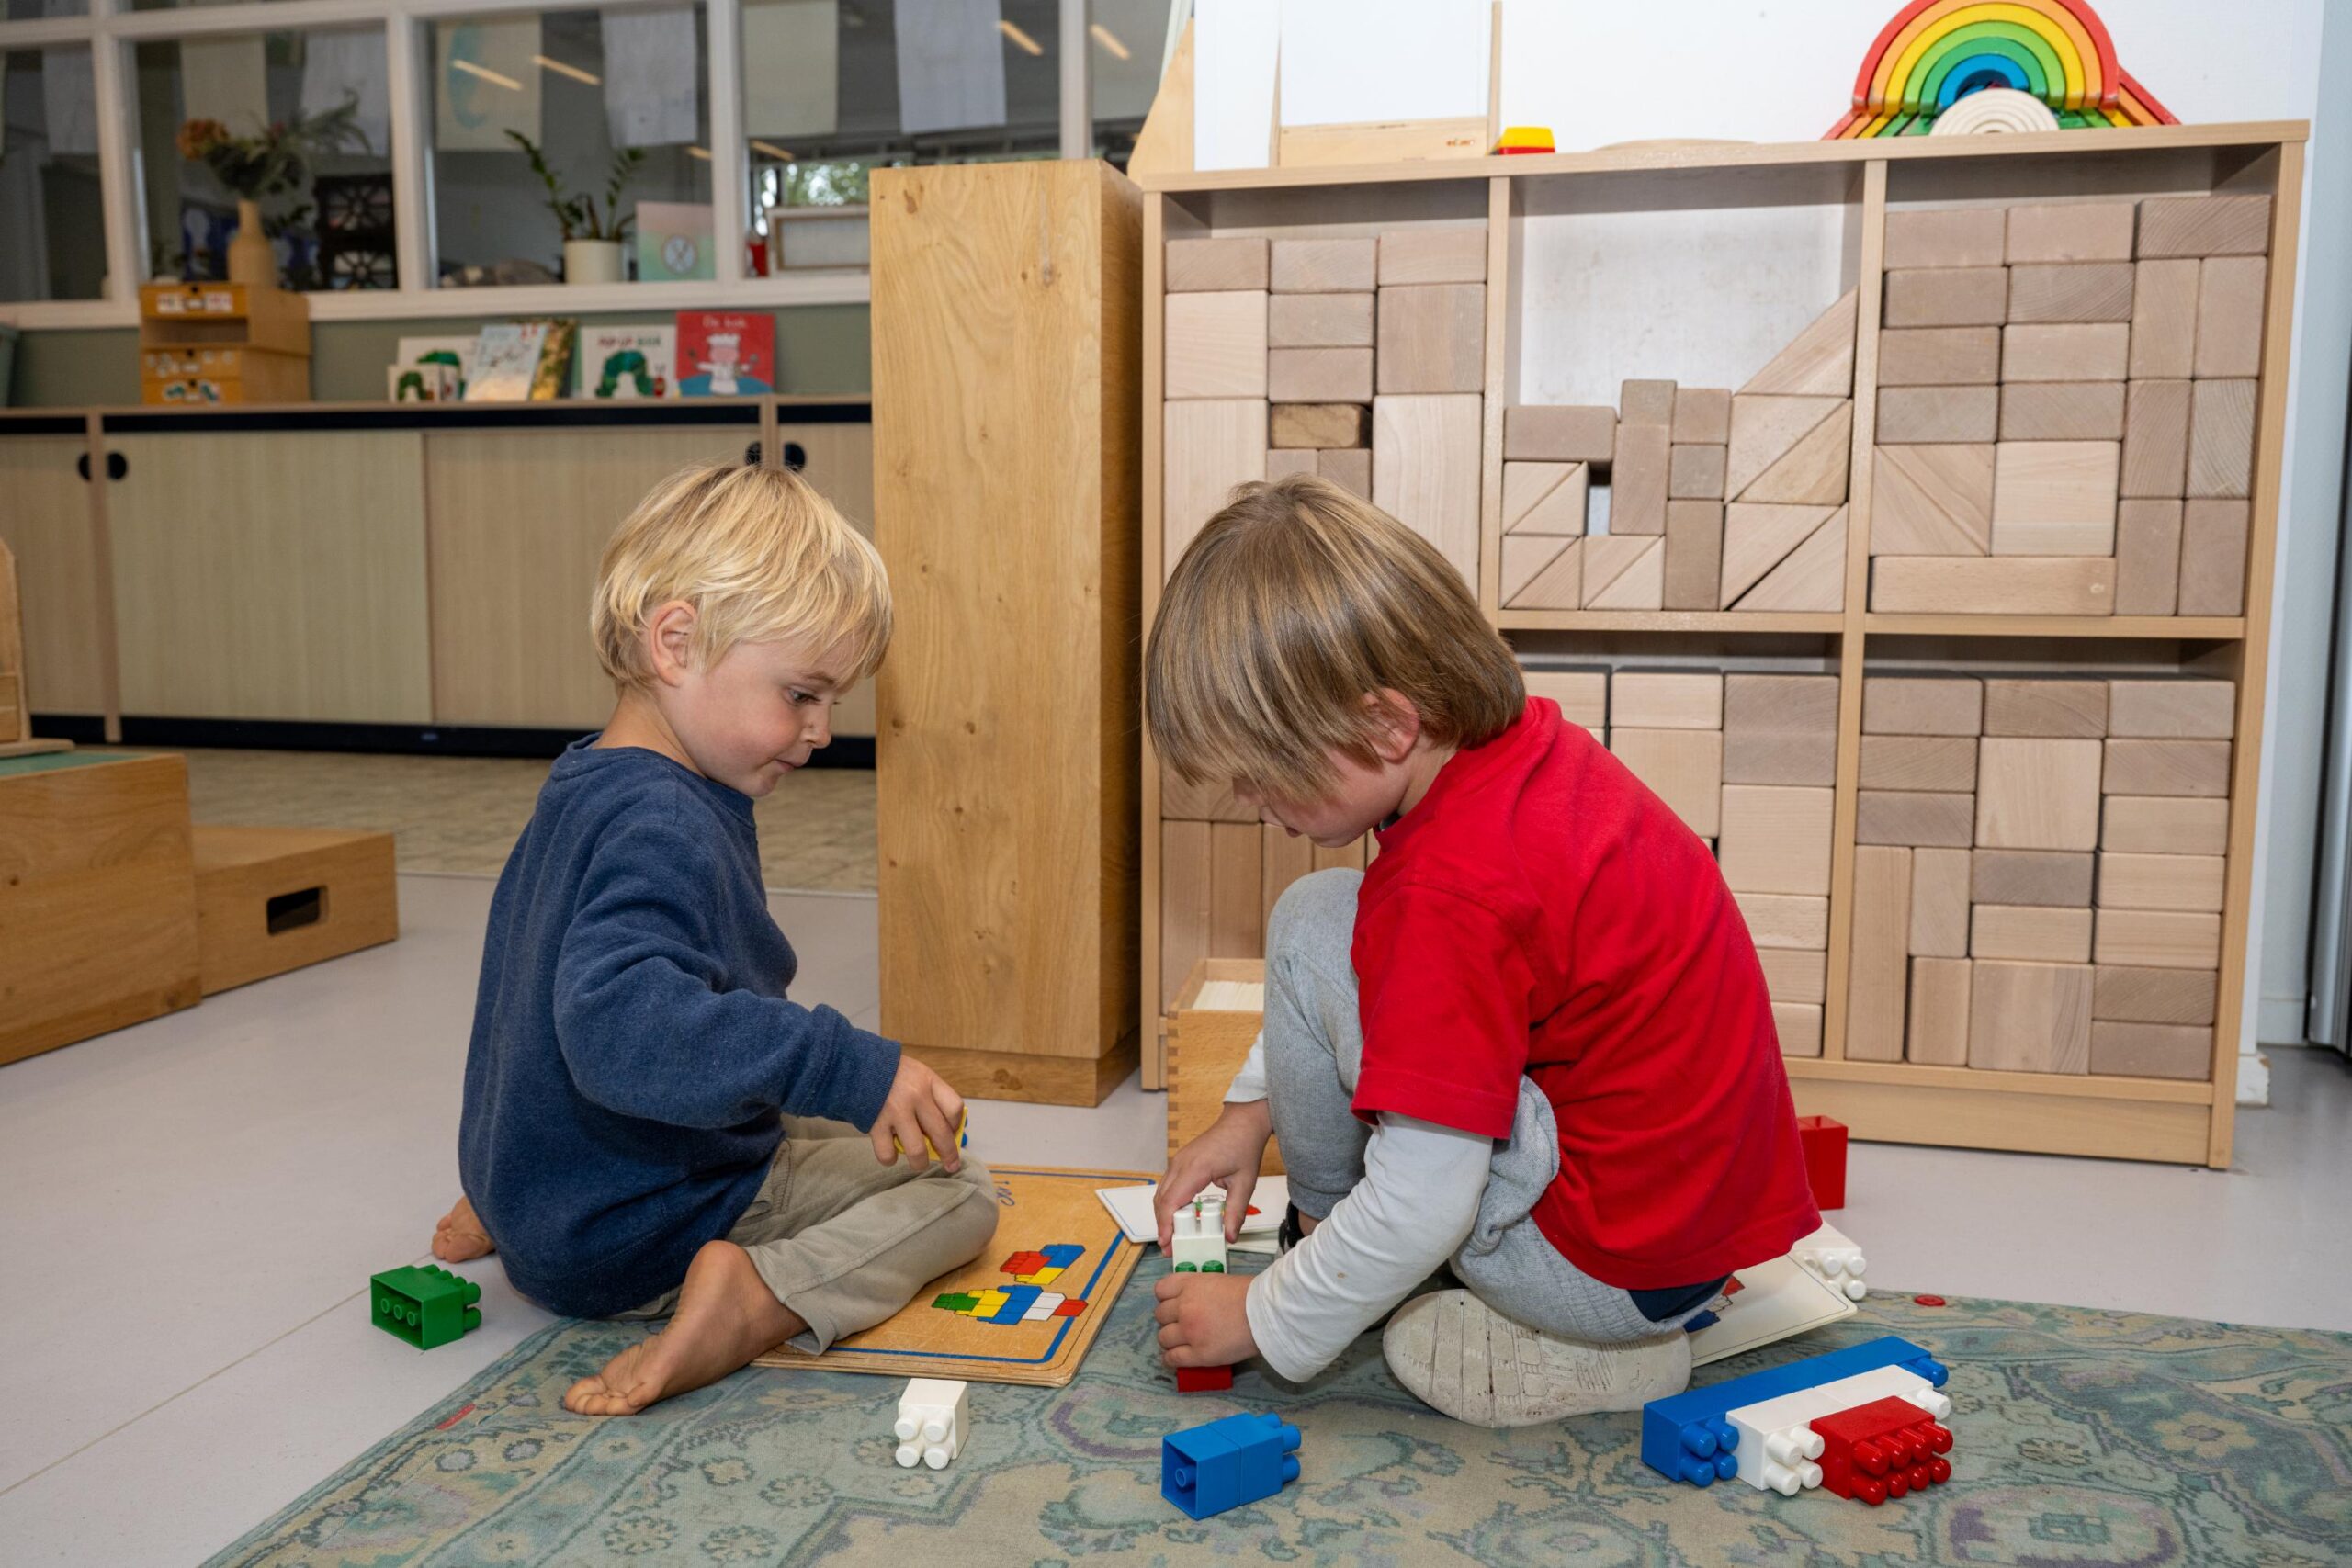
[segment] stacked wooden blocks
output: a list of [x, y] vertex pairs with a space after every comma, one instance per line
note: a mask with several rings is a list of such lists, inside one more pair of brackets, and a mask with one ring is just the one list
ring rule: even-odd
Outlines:
[[2267, 196], [2211, 196], [2130, 201], [1895, 211], [1888, 213], [1871, 525], [1871, 610], [1904, 613], [2236, 615], [2242, 614], [2270, 222]]
[[1165, 254], [1164, 562], [1170, 571], [1195, 533], [1239, 482], [1311, 470], [1371, 500], [1434, 543], [1471, 582], [1476, 580], [1486, 308], [1487, 231], [1483, 227], [1405, 230], [1374, 237], [1224, 237], [1170, 240]]
[[2013, 1071], [2206, 1078], [2212, 1045], [2235, 686], [2231, 682], [2177, 678], [2021, 678], [1869, 676], [1864, 686], [1846, 1057]]
[[[1526, 404], [1505, 413], [1500, 603], [1510, 609], [1837, 611], [1843, 606], [1856, 299], [1850, 291], [1814, 321], [1739, 390], [1680, 388], [1671, 380], [1624, 380], [1616, 407]], [[1600, 479], [1611, 487], [1606, 533], [1588, 531], [1589, 487]]]

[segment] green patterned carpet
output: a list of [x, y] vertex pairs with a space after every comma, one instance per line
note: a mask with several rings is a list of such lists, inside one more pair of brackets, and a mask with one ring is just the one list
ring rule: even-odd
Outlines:
[[[237, 1564], [771, 1563], [1071, 1564], [1117, 1552], [1133, 1563], [1431, 1564], [1894, 1564], [2287, 1568], [2352, 1562], [2352, 1336], [2271, 1330], [2024, 1303], [1956, 1299], [1940, 1310], [1887, 1294], [1837, 1328], [1701, 1371], [1705, 1382], [1892, 1331], [1917, 1340], [1952, 1369], [1954, 1478], [1948, 1486], [1873, 1510], [1819, 1492], [1788, 1499], [1728, 1482], [1703, 1492], [1667, 1482], [1638, 1461], [1635, 1416], [1603, 1416], [1506, 1434], [1463, 1427], [1419, 1407], [1387, 1374], [1372, 1335], [1307, 1389], [1280, 1390], [1249, 1370], [1232, 1394], [1177, 1398], [1153, 1356], [1150, 1287], [1165, 1264], [1142, 1265], [1075, 1384], [1060, 1391], [974, 1384], [970, 1447], [944, 1472], [899, 1470], [891, 1459], [897, 1379], [755, 1370], [632, 1419], [598, 1421], [564, 1413], [560, 1393], [642, 1329], [577, 1322], [546, 1330], [214, 1560]], [[1304, 1430], [1303, 1476], [1275, 1498], [1196, 1524], [1158, 1495], [1159, 1437], [1242, 1408], [1278, 1409]]]

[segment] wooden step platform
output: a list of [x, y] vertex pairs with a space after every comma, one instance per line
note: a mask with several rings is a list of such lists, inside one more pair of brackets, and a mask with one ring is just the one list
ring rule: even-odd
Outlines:
[[205, 996], [394, 940], [399, 935], [393, 837], [390, 833], [291, 828], [199, 826], [192, 829], [201, 987]]

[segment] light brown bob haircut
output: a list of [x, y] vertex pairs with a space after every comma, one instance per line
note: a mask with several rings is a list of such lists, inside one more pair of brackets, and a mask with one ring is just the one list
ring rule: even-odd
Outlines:
[[591, 611], [591, 632], [601, 665], [620, 689], [642, 688], [653, 681], [643, 637], [648, 618], [663, 604], [684, 600], [697, 610], [690, 654], [698, 667], [708, 669], [739, 642], [802, 637], [820, 651], [846, 644], [852, 668], [843, 683], [868, 678], [883, 660], [892, 632], [891, 600], [885, 569], [876, 549], [797, 474], [783, 468], [717, 465], [686, 468], [658, 483], [619, 526], [605, 547]]
[[1146, 717], [1158, 754], [1188, 783], [1236, 782], [1282, 800], [1320, 799], [1335, 782], [1330, 752], [1374, 764], [1378, 724], [1364, 699], [1389, 689], [1411, 702], [1425, 736], [1439, 745], [1476, 746], [1501, 732], [1524, 708], [1525, 690], [1517, 663], [1453, 565], [1428, 541], [1345, 490], [1311, 474], [1240, 486], [1187, 548], [1165, 589], [1146, 653]]

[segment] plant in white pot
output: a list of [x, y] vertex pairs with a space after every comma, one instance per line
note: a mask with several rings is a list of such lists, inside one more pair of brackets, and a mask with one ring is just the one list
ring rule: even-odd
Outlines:
[[615, 152], [601, 215], [594, 194], [567, 195], [562, 180], [548, 164], [540, 147], [522, 133], [510, 130], [506, 133], [521, 149], [548, 190], [548, 206], [559, 220], [563, 243], [564, 280], [572, 285], [621, 283], [624, 279], [624, 244], [635, 213], [623, 214], [620, 205], [623, 191], [646, 154], [634, 146]]

